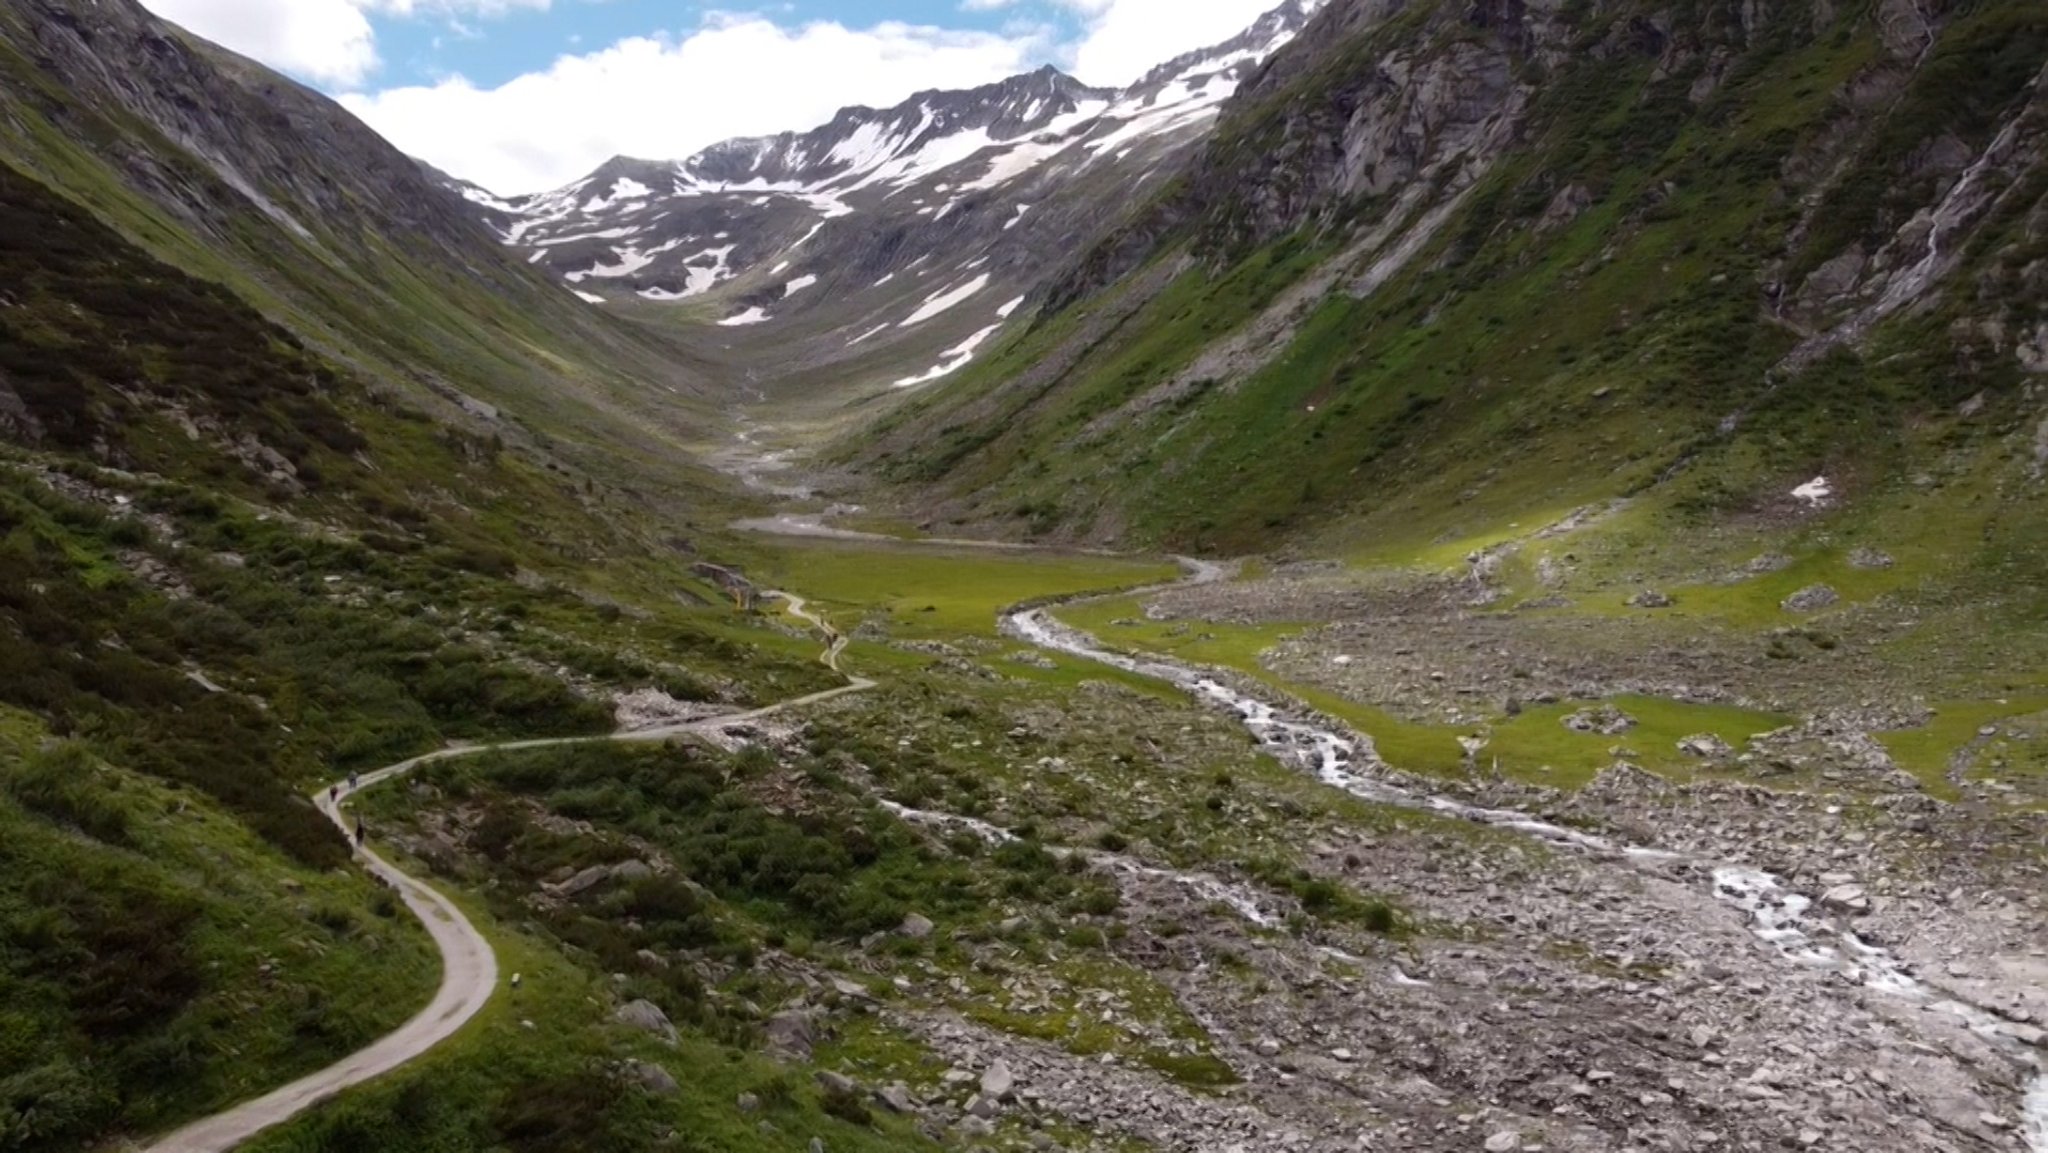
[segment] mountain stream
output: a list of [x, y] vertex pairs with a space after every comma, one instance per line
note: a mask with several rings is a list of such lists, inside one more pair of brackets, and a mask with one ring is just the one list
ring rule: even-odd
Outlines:
[[[1511, 810], [1487, 808], [1441, 796], [1411, 792], [1365, 774], [1359, 768], [1359, 748], [1351, 737], [1284, 716], [1280, 710], [1197, 668], [1162, 659], [1107, 651], [1087, 634], [1056, 621], [1045, 608], [1017, 610], [1003, 618], [1004, 632], [1032, 645], [1166, 682], [1234, 712], [1261, 746], [1278, 759], [1314, 774], [1320, 781], [1369, 801], [1441, 814], [1519, 833], [1559, 848], [1641, 863], [1692, 863], [1712, 877], [1714, 896], [1742, 912], [1752, 933], [1794, 964], [1835, 970], [1853, 983], [1957, 1016], [1971, 1031], [2017, 1050], [2024, 1049], [1997, 1014], [1952, 997], [1918, 978], [1900, 957], [1814, 915], [1815, 899], [1789, 889], [1777, 875], [1742, 865], [1696, 861], [1666, 850], [1630, 845]], [[2048, 1069], [2039, 1055], [2028, 1049], [2019, 1055], [2037, 1069], [2023, 1108], [2021, 1130], [2032, 1153], [2048, 1153]], [[1214, 579], [1204, 568], [1193, 579]]]

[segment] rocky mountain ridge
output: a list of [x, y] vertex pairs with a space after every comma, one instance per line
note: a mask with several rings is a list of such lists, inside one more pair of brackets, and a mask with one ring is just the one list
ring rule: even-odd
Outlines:
[[1016, 302], [1116, 217], [1102, 205], [1127, 202], [1131, 190], [1163, 185], [1209, 129], [1227, 99], [1306, 25], [1322, 0], [1288, 0], [1235, 38], [1162, 65], [1125, 90], [1096, 89], [1051, 67], [968, 91], [920, 93], [891, 109], [848, 108], [815, 130], [724, 142], [677, 163], [616, 157], [582, 180], [551, 192], [509, 199], [455, 183], [504, 239], [537, 267], [554, 271], [588, 300], [666, 304], [704, 299], [694, 310], [735, 330], [761, 325], [800, 366], [874, 354], [887, 365], [933, 365], [932, 371], [882, 383], [927, 383], [960, 368], [1017, 310]]

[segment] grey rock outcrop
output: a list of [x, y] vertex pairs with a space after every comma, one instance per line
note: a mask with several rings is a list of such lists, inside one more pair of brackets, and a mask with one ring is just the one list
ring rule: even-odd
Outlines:
[[1822, 584], [1806, 587], [1792, 594], [1782, 602], [1782, 606], [1787, 612], [1808, 613], [1818, 612], [1833, 606], [1839, 602], [1840, 596], [1832, 587]]
[[641, 999], [629, 1002], [618, 1009], [614, 1015], [615, 1020], [624, 1025], [651, 1034], [672, 1045], [677, 1041], [677, 1031], [662, 1009], [650, 1001]]
[[680, 1092], [680, 1085], [672, 1074], [661, 1066], [646, 1062], [632, 1061], [626, 1064], [627, 1075], [648, 1092], [656, 1096], [673, 1096]]

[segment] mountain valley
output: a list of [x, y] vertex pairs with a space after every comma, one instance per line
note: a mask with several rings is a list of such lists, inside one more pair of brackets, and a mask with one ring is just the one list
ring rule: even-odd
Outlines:
[[[665, 160], [615, 159], [560, 190], [506, 196], [404, 156], [324, 96], [118, 0], [0, 0], [0, 1149], [53, 1150], [1050, 1150], [2048, 1153], [2048, 14], [2029, 0], [1287, 0], [1238, 36], [1105, 90], [1052, 68]], [[390, 875], [428, 888], [463, 914], [429, 935]], [[421, 1038], [374, 1077], [350, 1064], [403, 1026]]]

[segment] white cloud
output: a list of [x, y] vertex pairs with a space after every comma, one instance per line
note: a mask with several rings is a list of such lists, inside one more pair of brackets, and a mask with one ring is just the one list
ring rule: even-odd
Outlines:
[[[582, 50], [491, 89], [457, 76], [429, 85], [360, 92], [379, 67], [373, 17], [427, 17], [455, 21], [551, 7], [550, 0], [141, 0], [151, 10], [241, 53], [346, 95], [340, 101], [402, 150], [500, 193], [537, 191], [566, 184], [615, 154], [674, 160], [723, 139], [812, 127], [849, 104], [892, 105], [921, 89], [971, 87], [1032, 69], [1051, 57], [1094, 85], [1126, 84], [1167, 58], [1232, 37], [1280, 0], [1052, 0], [1081, 22], [1079, 34], [1064, 40], [1046, 25], [1019, 20], [996, 32], [954, 30], [892, 22], [858, 30], [830, 21], [785, 28], [766, 15], [714, 14], [687, 37], [633, 37], [598, 50]], [[960, 0], [968, 10], [1007, 9], [1015, 0]]]
[[203, 37], [275, 67], [318, 82], [349, 85], [362, 81], [377, 65], [373, 29], [361, 6], [351, 0], [142, 0], [145, 7]]
[[1083, 18], [1086, 30], [1072, 53], [1074, 74], [1088, 83], [1103, 86], [1126, 86], [1160, 63], [1234, 37], [1278, 5], [1281, 0], [1059, 0]]
[[633, 37], [596, 52], [560, 57], [551, 67], [485, 90], [458, 76], [435, 85], [345, 96], [342, 102], [401, 149], [502, 194], [560, 187], [616, 154], [665, 159], [681, 158], [722, 139], [813, 127], [849, 104], [892, 105], [921, 89], [969, 87], [1030, 69], [1052, 46], [1040, 35], [1011, 36], [892, 23], [857, 30], [826, 21], [785, 29], [764, 17], [727, 15], [680, 40]]
[[227, 48], [316, 83], [344, 87], [358, 86], [374, 73], [379, 65], [370, 15], [459, 18], [499, 16], [514, 9], [548, 9], [551, 0], [141, 0], [149, 10]]

